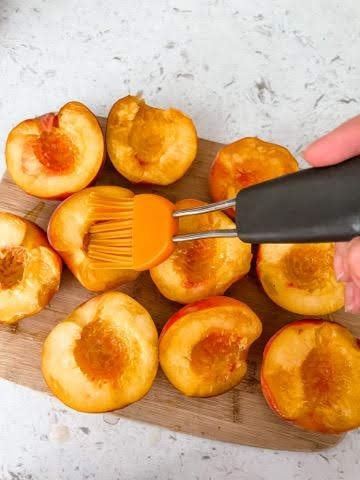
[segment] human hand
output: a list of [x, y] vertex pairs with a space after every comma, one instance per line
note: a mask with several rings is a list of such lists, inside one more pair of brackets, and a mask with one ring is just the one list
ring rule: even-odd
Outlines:
[[[349, 120], [328, 134], [315, 141], [303, 152], [303, 156], [307, 162], [316, 167], [339, 163], [360, 154], [360, 115]], [[345, 309], [347, 312], [360, 313], [360, 236], [347, 243], [337, 243], [335, 254], [335, 273], [338, 280], [346, 282], [345, 291]], [[359, 179], [359, 189], [360, 187], [360, 177]]]

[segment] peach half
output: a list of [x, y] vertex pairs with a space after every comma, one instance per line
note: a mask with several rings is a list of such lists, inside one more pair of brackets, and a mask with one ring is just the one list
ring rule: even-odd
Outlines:
[[91, 207], [93, 192], [108, 199], [125, 198], [131, 198], [134, 194], [130, 190], [115, 186], [97, 186], [88, 188], [74, 194], [59, 205], [52, 215], [48, 227], [48, 238], [51, 245], [61, 256], [68, 267], [81, 284], [89, 290], [99, 292], [112, 289], [136, 279], [139, 273], [133, 270], [111, 269], [93, 269], [91, 265], [92, 261], [87, 254], [90, 227], [95, 224]]
[[344, 303], [344, 285], [336, 280], [334, 269], [334, 258], [335, 246], [331, 242], [321, 244], [266, 244], [260, 246], [257, 261], [257, 273], [263, 287], [268, 296], [277, 304], [283, 308], [295, 313], [307, 315], [323, 315], [331, 313], [343, 307]]
[[246, 304], [229, 297], [215, 296], [186, 306], [173, 315], [164, 326], [160, 336], [159, 351], [160, 364], [169, 381], [186, 396], [206, 397], [221, 394], [238, 384], [245, 375], [247, 368], [247, 357], [250, 346], [260, 335], [262, 330], [262, 325], [258, 317]]
[[130, 297], [120, 292], [109, 292], [93, 298], [75, 309], [66, 319], [55, 326], [46, 339], [43, 347], [41, 368], [45, 380], [51, 392], [65, 404], [74, 409], [85, 412], [104, 412], [124, 407], [140, 399], [149, 391], [155, 378], [158, 366], [158, 337], [156, 328], [149, 313], [140, 304]]
[[[232, 284], [244, 276], [249, 271], [252, 256], [251, 251], [251, 245], [244, 243], [236, 238], [204, 239], [177, 243], [174, 251], [169, 258], [159, 265], [150, 270], [151, 277], [157, 287], [164, 296], [171, 300], [184, 304], [203, 299], [210, 296], [223, 294]], [[235, 224], [223, 213], [218, 211], [211, 213], [179, 218], [179, 233], [183, 234], [210, 230], [235, 228]], [[188, 199], [179, 201], [175, 205], [176, 210], [191, 208], [207, 204], [198, 200]]]
[[7, 323], [13, 323], [24, 318], [35, 314], [42, 310], [49, 302], [59, 287], [62, 267], [61, 259], [52, 249], [48, 243], [44, 232], [33, 223], [10, 213], [0, 212], [0, 322]]
[[50, 113], [36, 118], [25, 120], [12, 129], [7, 139], [5, 154], [8, 169], [15, 183], [26, 192], [37, 197], [51, 199], [61, 199], [88, 186], [94, 179], [103, 163], [104, 157], [104, 138], [99, 124], [94, 114], [84, 105], [78, 102], [69, 102], [60, 109], [58, 113]]
[[[212, 198], [215, 202], [235, 197], [240, 190], [249, 186], [287, 174], [292, 173], [298, 170], [298, 165], [295, 159], [286, 148], [275, 144], [269, 143], [254, 137], [246, 137], [223, 147], [218, 153], [211, 168], [209, 180], [210, 191]], [[233, 207], [228, 210], [230, 216], [235, 217], [235, 211]]]
[[160, 185], [168, 185], [182, 177], [195, 159], [197, 150], [197, 136], [195, 127], [191, 119], [177, 109], [163, 110], [149, 106], [141, 99], [135, 96], [127, 96], [117, 101], [112, 107], [108, 118], [106, 134], [107, 150], [111, 161], [116, 169], [132, 183], [148, 183]]
[[290, 323], [277, 332], [268, 342], [264, 350], [261, 374], [262, 391], [269, 406], [281, 417], [307, 430], [326, 433], [340, 433], [360, 426], [360, 342], [345, 328], [338, 324], [323, 320], [303, 320]]

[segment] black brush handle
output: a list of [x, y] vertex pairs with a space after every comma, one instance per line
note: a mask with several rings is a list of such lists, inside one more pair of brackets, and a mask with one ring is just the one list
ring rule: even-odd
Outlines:
[[241, 240], [251, 243], [296, 243], [319, 242], [348, 241], [355, 237], [360, 235], [360, 155], [339, 164], [326, 167], [307, 169], [244, 189], [239, 192], [236, 199], [236, 219], [237, 233]]

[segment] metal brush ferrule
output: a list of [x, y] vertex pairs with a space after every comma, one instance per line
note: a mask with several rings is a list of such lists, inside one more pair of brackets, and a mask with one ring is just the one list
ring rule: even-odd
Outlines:
[[[176, 218], [187, 216], [210, 213], [215, 211], [227, 209], [236, 206], [236, 198], [231, 199], [203, 206], [187, 209], [175, 211], [173, 212], [173, 216]], [[186, 234], [182, 234], [174, 236], [173, 239], [174, 242], [178, 242], [202, 239], [211, 238], [216, 238], [237, 237], [237, 233], [236, 229], [222, 229], [218, 230], [206, 231], [201, 232], [197, 232]]]
[[202, 214], [230, 208], [236, 206], [236, 198], [231, 199], [198, 207], [190, 208], [191, 209], [178, 210], [173, 212], [173, 216], [176, 218], [186, 216]]

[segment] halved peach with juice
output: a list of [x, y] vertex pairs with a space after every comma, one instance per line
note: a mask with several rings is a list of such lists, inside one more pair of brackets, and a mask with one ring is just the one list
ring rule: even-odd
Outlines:
[[100, 269], [92, 269], [92, 262], [87, 253], [89, 241], [89, 228], [95, 224], [101, 222], [101, 212], [94, 215], [92, 208], [94, 194], [106, 200], [104, 201], [110, 203], [115, 199], [124, 199], [133, 197], [134, 193], [125, 188], [114, 186], [97, 186], [87, 188], [73, 195], [60, 204], [54, 212], [50, 220], [48, 228], [48, 237], [52, 246], [61, 256], [68, 267], [83, 286], [88, 289], [97, 292], [112, 289], [137, 278], [139, 273], [133, 270], [104, 268]]
[[247, 370], [247, 357], [250, 346], [260, 335], [262, 330], [262, 324], [258, 317], [246, 304], [229, 297], [215, 296], [186, 306], [181, 309], [170, 318], [163, 328], [160, 336], [159, 351], [160, 364], [166, 376], [173, 385], [184, 394], [190, 396], [207, 397], [223, 393], [238, 384], [244, 376]]
[[128, 96], [117, 101], [112, 107], [108, 118], [106, 134], [107, 150], [111, 161], [116, 169], [132, 183], [148, 183], [162, 185], [167, 185], [181, 178], [191, 165], [196, 156], [197, 148], [197, 136], [195, 127], [191, 119], [179, 110], [173, 109], [164, 110], [147, 105], [143, 100], [135, 96]]
[[103, 412], [121, 408], [140, 399], [149, 391], [155, 378], [158, 366], [158, 337], [156, 328], [149, 313], [140, 304], [130, 297], [120, 292], [109, 292], [93, 298], [75, 309], [66, 319], [55, 326], [46, 339], [43, 347], [41, 368], [45, 380], [51, 392], [65, 404], [74, 409], [85, 412]]
[[331, 313], [343, 307], [344, 303], [344, 284], [336, 280], [334, 269], [334, 258], [335, 246], [331, 243], [323, 243], [321, 244], [266, 244], [260, 246], [257, 261], [257, 273], [263, 287], [268, 296], [277, 304], [283, 308], [295, 313], [307, 315], [322, 315]]
[[42, 310], [49, 302], [54, 294], [59, 288], [62, 266], [60, 257], [55, 253], [48, 243], [44, 232], [32, 222], [7, 212], [0, 212], [0, 322], [7, 323], [13, 323], [21, 319], [35, 314]]
[[[252, 137], [246, 137], [223, 147], [218, 153], [215, 159], [210, 172], [209, 183], [210, 191], [212, 198], [215, 202], [235, 197], [240, 190], [249, 186], [287, 174], [292, 173], [298, 170], [298, 165], [295, 159], [287, 149], [279, 145], [266, 142], [258, 138]], [[235, 211], [233, 207], [228, 210], [229, 215], [235, 217]]]
[[[244, 243], [236, 237], [230, 238], [202, 239], [177, 243], [174, 251], [169, 258], [159, 265], [150, 270], [152, 279], [162, 294], [169, 299], [181, 303], [190, 303], [210, 296], [223, 294], [232, 284], [244, 276], [249, 271], [252, 256], [251, 251], [251, 245]], [[179, 233], [183, 234], [188, 233], [219, 229], [228, 229], [235, 228], [234, 222], [221, 212], [217, 211], [212, 213], [193, 216], [179, 217]], [[198, 200], [187, 199], [179, 201], [175, 205], [176, 210], [185, 209], [205, 205], [205, 203]]]
[[7, 139], [5, 155], [8, 169], [15, 183], [26, 192], [37, 197], [52, 199], [61, 199], [88, 186], [94, 180], [104, 160], [104, 138], [99, 124], [94, 114], [84, 105], [78, 102], [69, 102], [56, 113], [49, 113], [36, 118], [25, 120], [12, 129]]
[[262, 391], [270, 407], [283, 418], [307, 430], [326, 433], [340, 433], [360, 426], [360, 342], [344, 326], [324, 320], [303, 320], [290, 323], [277, 332], [268, 342], [264, 350], [261, 377]]

